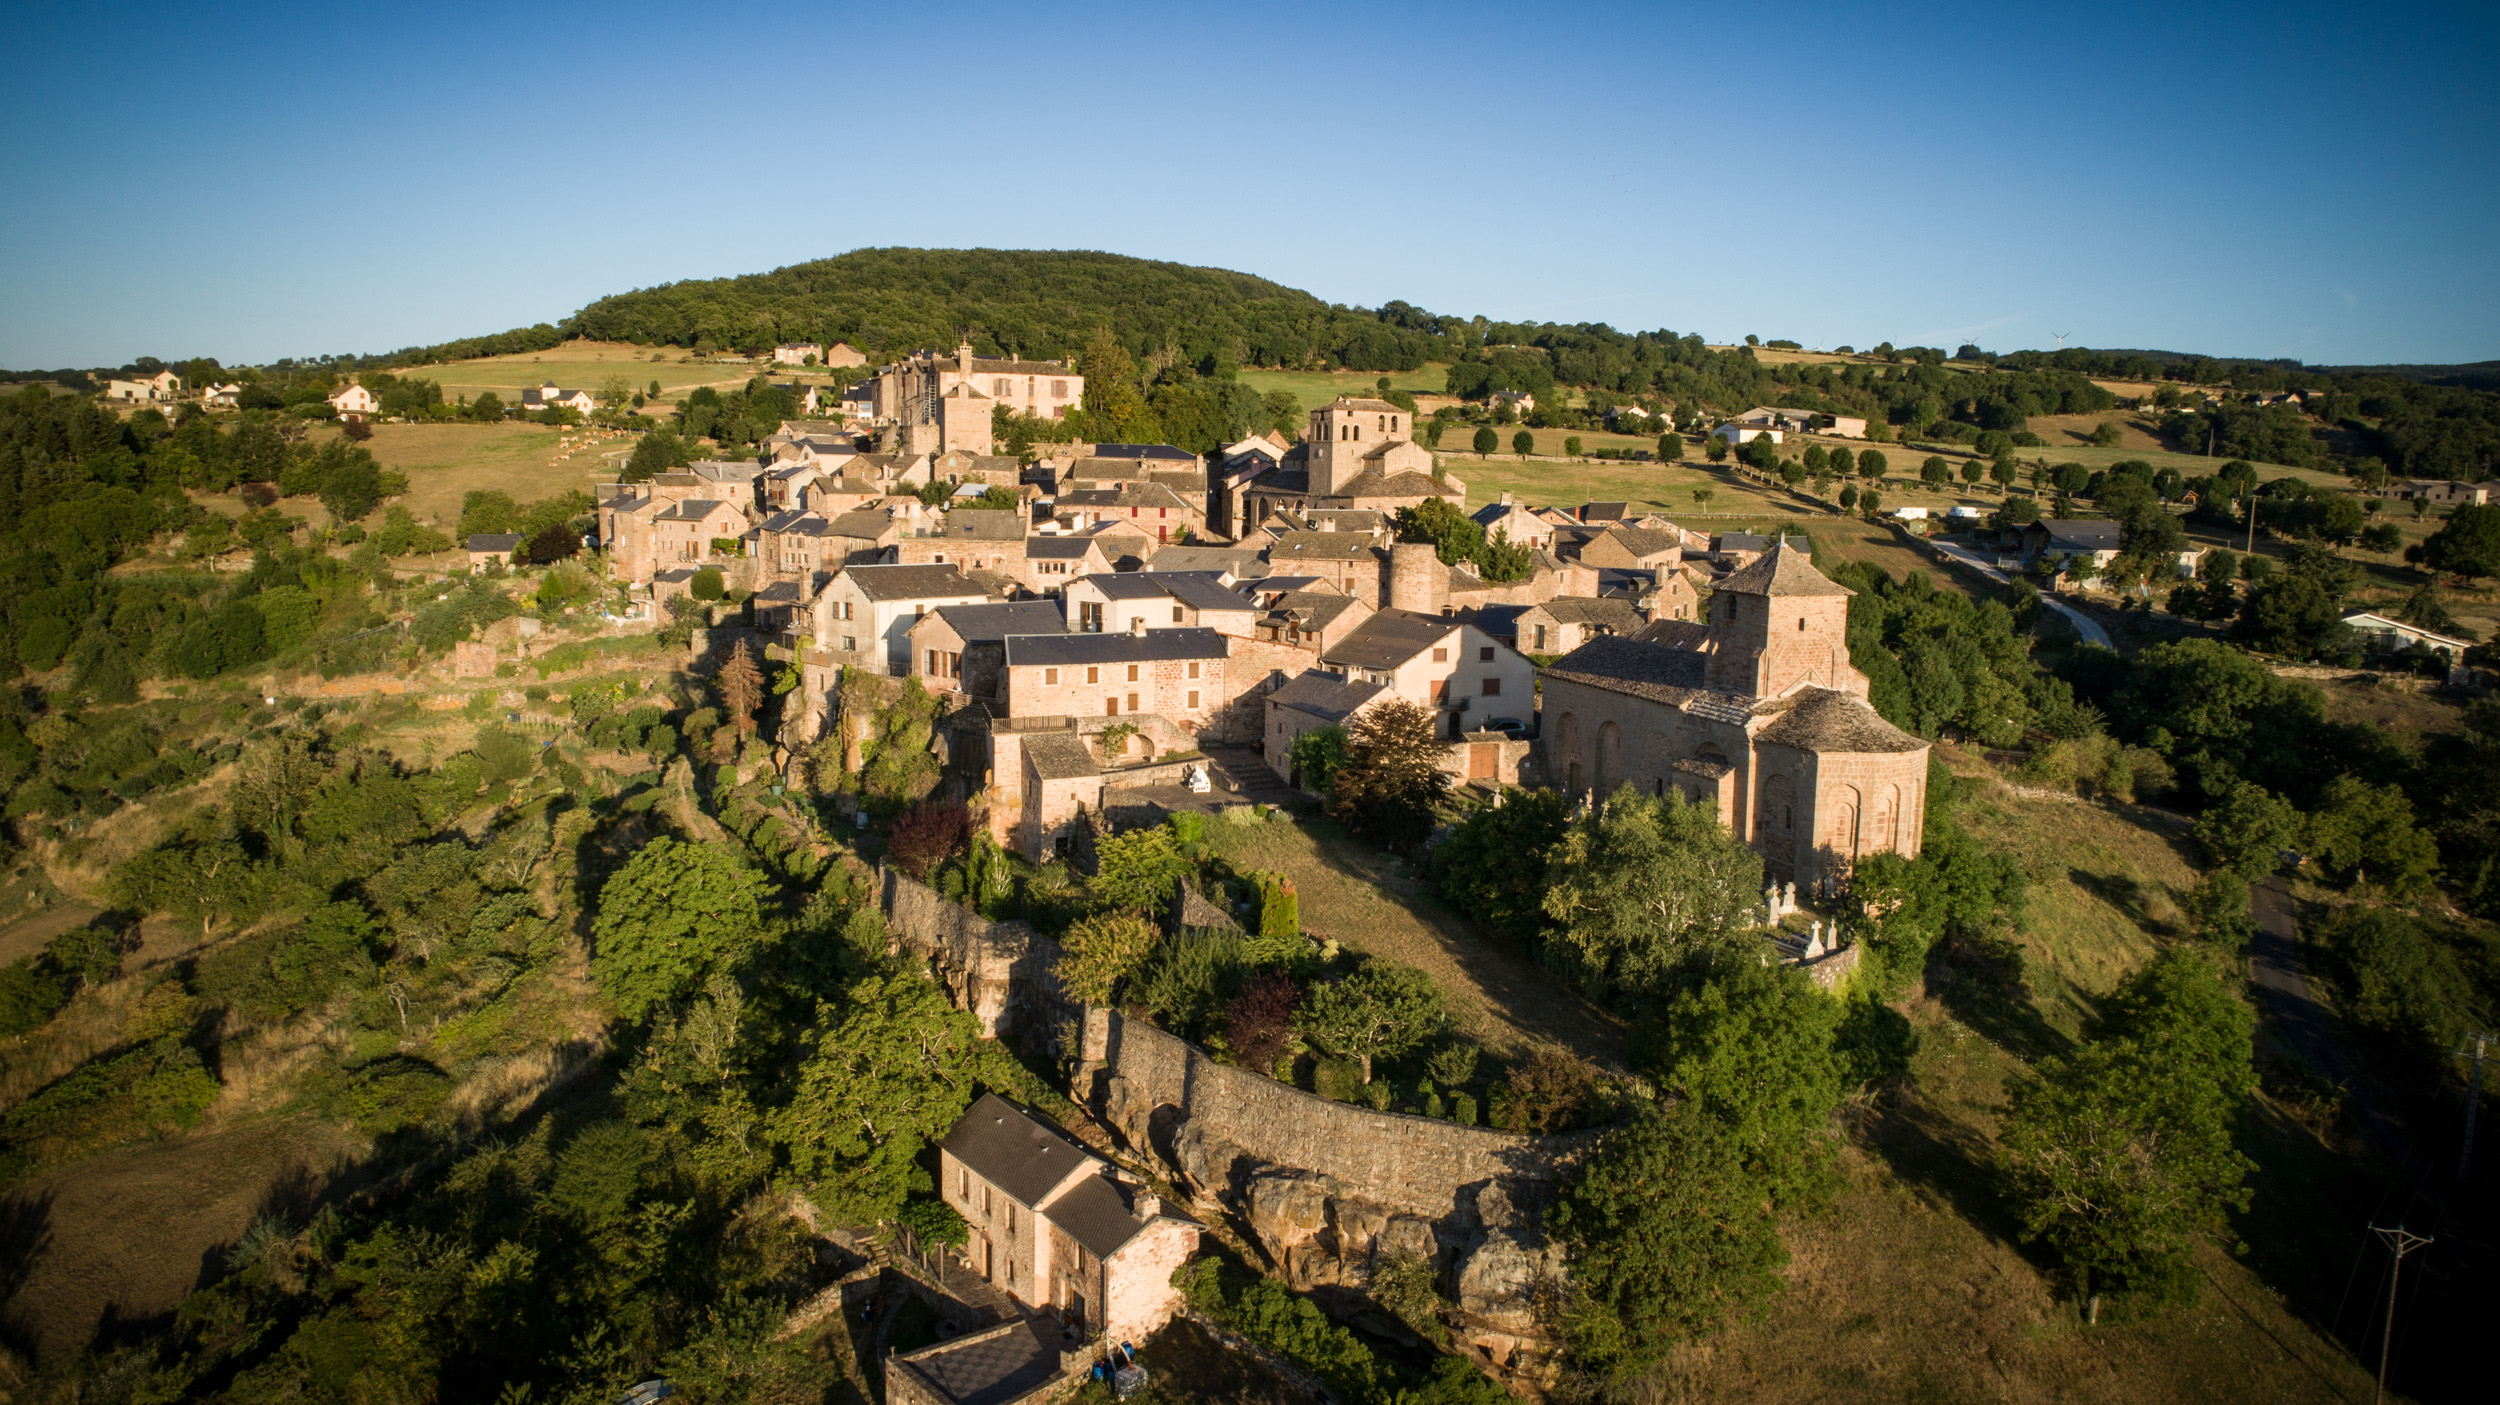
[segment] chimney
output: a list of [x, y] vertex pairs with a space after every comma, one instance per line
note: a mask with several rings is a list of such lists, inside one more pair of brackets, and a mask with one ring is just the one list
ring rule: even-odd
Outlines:
[[1143, 638], [1147, 635], [1147, 627], [1144, 617], [1140, 615], [1132, 618], [1131, 625], [1132, 637]]
[[971, 375], [971, 368], [973, 356], [972, 346], [967, 336], [959, 344], [957, 352], [957, 367], [959, 375], [968, 382]]
[[1134, 1195], [1134, 1207], [1137, 1218], [1144, 1220], [1153, 1219], [1161, 1213], [1162, 1205], [1159, 1195], [1151, 1191], [1140, 1188]]

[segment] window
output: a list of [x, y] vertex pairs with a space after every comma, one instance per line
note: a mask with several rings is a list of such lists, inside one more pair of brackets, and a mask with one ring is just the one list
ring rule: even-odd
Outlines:
[[1130, 693], [1127, 697], [1127, 704], [1129, 712], [1133, 714], [1139, 710], [1138, 694]]
[[1056, 399], [1065, 399], [1068, 395], [1067, 384], [1066, 380], [1052, 380], [1051, 385], [1051, 396]]
[[855, 636], [843, 636], [842, 641], [842, 649], [846, 652], [855, 652], [857, 649]]
[[1099, 682], [1099, 667], [1089, 666], [1086, 671], [1086, 682], [1090, 684]]
[[932, 676], [938, 675], [940, 671], [939, 658], [939, 651], [930, 648], [927, 652], [927, 662], [925, 671]]
[[1003, 399], [1012, 396], [1013, 392], [1012, 380], [1005, 378], [995, 378], [993, 384], [993, 392], [995, 397]]
[[1056, 685], [1058, 681], [1058, 670], [1054, 668], [1045, 668], [1044, 673], [1044, 684], [1049, 685]]
[[1007, 1232], [1012, 1236], [1015, 1232], [1016, 1222], [1016, 1206], [1011, 1200], [1005, 1207], [1005, 1224]]
[[1187, 677], [1194, 680], [1199, 678], [1201, 665], [1196, 661], [1191, 661], [1187, 668]]
[[1487, 676], [1482, 681], [1482, 696], [1489, 697], [1496, 697], [1501, 695], [1501, 679], [1496, 676]]
[[1119, 716], [1119, 701], [1116, 695], [1105, 697], [1106, 716]]
[[1172, 608], [1172, 622], [1177, 625], [1184, 622], [1184, 607], [1176, 604]]
[[1196, 710], [1199, 706], [1200, 693], [1196, 690], [1189, 690], [1186, 696], [1187, 700], [1186, 705], [1189, 710]]
[[1139, 680], [1139, 665], [1130, 663], [1127, 667], [1126, 681], [1134, 682]]
[[1436, 647], [1433, 651], [1433, 663], [1448, 662], [1448, 649], [1444, 647]]
[[1539, 653], [1547, 652], [1548, 642], [1547, 625], [1536, 625], [1534, 629], [1534, 650]]

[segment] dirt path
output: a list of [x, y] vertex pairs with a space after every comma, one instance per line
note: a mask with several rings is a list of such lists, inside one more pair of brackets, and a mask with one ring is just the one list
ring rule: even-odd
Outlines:
[[1302, 925], [1310, 934], [1422, 969], [1439, 984], [1463, 1033], [1504, 1053], [1523, 1053], [1536, 1043], [1557, 1043], [1609, 1065], [1620, 1061], [1621, 1022], [1562, 985], [1551, 972], [1481, 936], [1468, 922], [1431, 904], [1420, 881], [1393, 873], [1395, 860], [1352, 841], [1325, 819], [1289, 823], [1209, 825], [1210, 843], [1242, 870], [1271, 869], [1286, 873], [1296, 885]]
[[41, 952], [53, 938], [83, 925], [102, 911], [92, 904], [72, 902], [26, 918], [0, 929], [0, 966]]
[[248, 1121], [206, 1135], [130, 1147], [58, 1167], [0, 1200], [0, 1315], [8, 1332], [32, 1345], [44, 1367], [64, 1365], [99, 1335], [167, 1312], [203, 1281], [223, 1272], [222, 1255], [260, 1213], [305, 1201], [351, 1164], [355, 1147], [348, 1133], [310, 1117]]

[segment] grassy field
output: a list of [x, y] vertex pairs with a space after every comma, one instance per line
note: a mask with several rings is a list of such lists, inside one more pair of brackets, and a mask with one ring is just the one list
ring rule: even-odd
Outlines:
[[744, 364], [694, 360], [689, 352], [677, 347], [638, 347], [630, 344], [576, 340], [545, 352], [515, 354], [408, 368], [400, 374], [435, 380], [448, 400], [492, 390], [509, 405], [516, 400], [519, 391], [554, 379], [561, 387], [595, 389], [609, 376], [623, 376], [636, 390], [646, 390], [653, 379], [660, 381], [664, 398], [672, 399], [698, 386], [732, 387], [742, 385], [755, 374], [771, 374], [785, 380], [798, 373], [811, 380], [860, 378], [857, 367], [837, 374], [752, 361]]
[[589, 429], [562, 430], [534, 424], [506, 423], [497, 425], [455, 424], [385, 424], [376, 426], [368, 446], [382, 465], [408, 474], [411, 490], [403, 501], [420, 521], [448, 527], [457, 521], [463, 495], [472, 490], [499, 489], [524, 502], [570, 489], [585, 489], [608, 473], [600, 451], [631, 446], [631, 437], [603, 438]]

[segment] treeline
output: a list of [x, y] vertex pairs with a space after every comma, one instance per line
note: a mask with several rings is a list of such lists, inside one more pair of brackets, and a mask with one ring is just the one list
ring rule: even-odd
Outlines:
[[872, 248], [755, 275], [671, 284], [595, 300], [565, 325], [577, 336], [755, 352], [789, 340], [846, 341], [874, 355], [893, 356], [921, 348], [951, 349], [968, 328], [979, 354], [1046, 359], [1072, 358], [1097, 326], [1106, 326], [1135, 352], [1164, 358], [1263, 366], [1343, 365], [1362, 369], [1412, 370], [1443, 349], [1441, 339], [1361, 310], [1333, 307], [1308, 294], [1245, 274], [1089, 252]]

